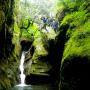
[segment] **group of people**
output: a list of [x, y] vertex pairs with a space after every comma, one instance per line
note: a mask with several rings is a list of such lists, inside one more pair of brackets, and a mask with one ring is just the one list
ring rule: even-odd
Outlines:
[[51, 27], [55, 32], [56, 32], [59, 26], [59, 21], [52, 18], [42, 17], [41, 16], [42, 24], [40, 28], [41, 30], [44, 29], [48, 32], [47, 26]]

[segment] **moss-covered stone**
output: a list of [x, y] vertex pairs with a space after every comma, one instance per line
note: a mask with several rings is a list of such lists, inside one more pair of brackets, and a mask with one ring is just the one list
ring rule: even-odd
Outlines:
[[[17, 71], [18, 66], [19, 62], [18, 63], [20, 51], [19, 40], [15, 35], [15, 32], [13, 36], [13, 33], [14, 29], [17, 29], [15, 28], [14, 27], [14, 21], [13, 14], [14, 0], [1, 0], [0, 3], [0, 79], [1, 77], [0, 82], [0, 88], [1, 90], [5, 90], [10, 88], [15, 85], [18, 80], [16, 79], [18, 78], [17, 75], [18, 74]], [[18, 46], [19, 48], [17, 48]]]
[[[64, 46], [65, 44], [64, 48], [63, 55], [61, 63], [60, 74], [60, 90], [78, 90], [85, 89], [89, 88], [89, 84], [88, 82], [90, 79], [89, 75], [90, 75], [89, 69], [90, 63], [90, 54], [89, 56], [90, 50], [90, 22], [89, 24], [90, 18], [88, 17], [89, 13], [88, 11], [87, 13], [87, 11], [89, 7], [87, 4], [88, 4], [88, 0], [84, 2], [83, 1], [77, 2], [79, 3], [79, 4], [78, 4], [74, 4], [76, 3], [76, 2], [73, 2], [75, 7], [77, 7], [77, 9], [76, 9], [71, 12], [70, 13], [71, 8], [69, 8], [69, 10], [61, 22], [60, 27], [60, 31], [59, 36], [61, 32], [65, 33], [66, 32], [65, 36], [63, 37], [65, 37]], [[68, 6], [68, 2], [67, 1], [67, 6], [69, 7], [71, 6]], [[68, 25], [68, 26], [66, 29], [65, 26]], [[80, 5], [80, 6], [78, 5], [81, 4]], [[61, 38], [60, 40], [62, 40]]]
[[0, 10], [0, 28], [5, 21], [5, 14], [3, 10]]
[[[34, 40], [33, 45], [35, 47], [35, 50], [33, 55], [28, 64], [27, 64], [27, 67], [28, 69], [27, 69], [28, 71], [27, 71], [29, 75], [31, 72], [32, 74], [40, 74], [41, 71], [41, 69], [43, 69], [44, 74], [48, 70], [46, 68], [48, 68], [48, 66], [47, 66], [47, 62], [45, 62], [44, 60], [46, 59], [43, 60], [43, 59], [42, 60], [39, 58], [47, 56], [48, 52], [45, 50], [45, 48], [44, 48], [44, 44], [46, 44], [46, 42], [44, 43], [44, 40], [46, 40], [47, 38], [45, 38], [44, 39], [42, 37], [44, 37], [45, 35], [43, 36], [41, 35], [39, 36]], [[41, 66], [42, 68], [39, 68]], [[32, 62], [32, 64], [31, 63]], [[44, 61], [44, 62], [43, 62]], [[30, 66], [31, 66], [31, 67]], [[30, 67], [30, 68], [29, 67]]]

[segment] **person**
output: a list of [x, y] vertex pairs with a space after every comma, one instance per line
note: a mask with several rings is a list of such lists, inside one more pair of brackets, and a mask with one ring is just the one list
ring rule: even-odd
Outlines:
[[59, 25], [59, 21], [57, 20], [55, 20], [52, 25], [52, 29], [56, 32], [57, 28], [58, 30]]
[[48, 32], [47, 27], [46, 29], [47, 23], [47, 18], [43, 17], [41, 18], [42, 22], [41, 30], [44, 29]]
[[48, 26], [52, 26], [53, 20], [52, 18], [48, 18], [47, 21]]

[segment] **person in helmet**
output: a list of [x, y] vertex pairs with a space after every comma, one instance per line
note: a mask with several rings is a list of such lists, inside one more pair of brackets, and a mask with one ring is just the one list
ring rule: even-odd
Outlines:
[[57, 20], [55, 20], [54, 22], [53, 20], [52, 28], [56, 33], [57, 28], [58, 30], [59, 25], [59, 21]]
[[48, 32], [47, 27], [46, 29], [47, 23], [47, 18], [43, 17], [41, 18], [42, 22], [41, 30], [44, 29]]

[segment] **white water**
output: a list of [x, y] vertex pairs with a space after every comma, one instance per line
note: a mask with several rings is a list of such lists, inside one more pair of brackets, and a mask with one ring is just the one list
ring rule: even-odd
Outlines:
[[24, 68], [24, 64], [25, 56], [25, 52], [22, 52], [22, 53], [20, 61], [20, 67], [19, 65], [20, 73], [20, 86], [25, 86], [25, 79]]

